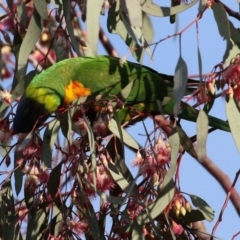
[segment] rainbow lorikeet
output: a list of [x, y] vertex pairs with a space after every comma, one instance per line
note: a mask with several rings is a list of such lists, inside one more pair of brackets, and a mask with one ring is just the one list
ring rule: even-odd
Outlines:
[[[118, 118], [122, 123], [126, 121], [131, 117], [132, 109], [149, 114], [159, 114], [160, 110], [156, 100], [163, 101], [166, 96], [170, 100], [161, 106], [161, 113], [170, 115], [173, 114], [174, 101], [172, 97], [173, 95], [173, 76], [161, 74], [147, 67], [127, 61], [120, 65], [120, 58], [105, 56], [99, 56], [97, 57], [83, 57], [67, 59], [57, 63], [38, 75], [34, 77], [28, 86], [18, 105], [13, 123], [13, 127], [14, 133], [25, 133], [29, 132], [33, 129], [34, 125], [39, 126], [49, 117], [49, 115], [60, 108], [65, 107], [78, 98], [85, 96], [92, 100], [101, 99], [107, 100], [115, 97], [120, 98], [125, 107], [117, 109]], [[187, 104], [182, 102], [181, 106], [182, 111], [179, 117], [190, 121], [196, 121], [198, 113], [198, 111]], [[209, 125], [229, 132], [228, 124], [222, 120], [209, 116]], [[89, 101], [93, 106], [93, 101]]]

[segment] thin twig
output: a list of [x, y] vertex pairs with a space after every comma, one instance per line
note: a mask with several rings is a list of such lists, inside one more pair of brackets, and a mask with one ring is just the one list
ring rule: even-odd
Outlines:
[[[224, 211], [227, 206], [229, 200], [233, 191], [235, 191], [235, 189], [234, 188], [240, 174], [240, 168], [237, 172], [234, 180], [231, 187], [230, 186], [230, 190], [229, 190], [224, 203], [220, 213], [217, 221], [213, 228], [212, 233], [212, 235], [211, 240], [213, 240], [213, 237], [217, 228], [219, 224], [222, 220], [222, 218]], [[239, 211], [238, 212], [239, 214]]]

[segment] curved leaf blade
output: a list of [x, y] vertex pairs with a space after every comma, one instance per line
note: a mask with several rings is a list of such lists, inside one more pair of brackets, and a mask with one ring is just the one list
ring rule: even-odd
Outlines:
[[230, 98], [226, 103], [226, 112], [229, 123], [233, 138], [235, 142], [237, 148], [240, 153], [240, 120], [239, 122], [240, 117], [240, 113], [233, 98]]
[[124, 0], [120, 0], [120, 5], [123, 10], [127, 15], [129, 20], [130, 25], [133, 27], [142, 27], [143, 20], [142, 17], [142, 12], [140, 2], [139, 0], [130, 0], [132, 1]]
[[88, 37], [88, 41], [94, 55], [97, 55], [97, 49], [99, 30], [100, 29], [99, 22], [100, 13], [103, 2], [103, 0], [97, 0], [99, 1], [92, 0], [88, 0], [87, 3], [87, 23], [86, 25]]
[[39, 14], [43, 19], [47, 19], [48, 18], [47, 7], [47, 2], [45, 1], [34, 0], [33, 3], [34, 1], [34, 5], [36, 9]]
[[197, 122], [197, 144], [198, 142], [197, 148], [197, 152], [198, 160], [201, 162], [203, 162], [206, 157], [206, 145], [208, 133], [208, 117], [206, 113], [202, 110], [200, 110], [198, 115]]
[[189, 195], [194, 206], [200, 211], [201, 211], [201, 212], [206, 220], [210, 222], [214, 219], [214, 212], [212, 208], [202, 199], [199, 197], [195, 195], [189, 194]]
[[175, 100], [174, 109], [174, 114], [176, 117], [180, 113], [179, 110], [180, 104], [182, 99], [185, 94], [186, 86], [187, 86], [188, 76], [187, 64], [186, 63], [180, 55], [175, 71], [174, 78], [174, 84], [173, 95]]
[[142, 10], [147, 13], [153, 16], [160, 17], [162, 17], [174, 15], [186, 10], [196, 4], [199, 0], [195, 0], [193, 1], [189, 4], [182, 4], [178, 6], [170, 7], [172, 8], [166, 7], [162, 7], [157, 5], [152, 2], [152, 0], [142, 0]]
[[[139, 147], [135, 140], [128, 134], [126, 130], [121, 127], [121, 131], [123, 140], [124, 143], [130, 147], [131, 147], [137, 150], [139, 149]], [[109, 130], [114, 134], [120, 139], [121, 139], [120, 129], [119, 129], [116, 121], [112, 118], [111, 118], [108, 125]]]
[[58, 121], [51, 121], [53, 122], [49, 123], [44, 133], [43, 138], [43, 144], [42, 148], [45, 149], [42, 151], [41, 158], [43, 163], [42, 166], [43, 169], [47, 168], [51, 168], [52, 156], [53, 147], [55, 142], [58, 135], [58, 131], [60, 127], [60, 122]]
[[214, 15], [218, 28], [220, 34], [224, 39], [229, 40], [230, 40], [230, 31], [229, 22], [227, 16], [226, 11], [221, 3], [214, 3], [212, 7]]
[[30, 21], [27, 32], [24, 38], [20, 48], [18, 59], [18, 79], [19, 81], [23, 79], [25, 75], [27, 64], [28, 58], [30, 53], [33, 49], [41, 33], [43, 26], [43, 22], [40, 16], [36, 10], [30, 20]]

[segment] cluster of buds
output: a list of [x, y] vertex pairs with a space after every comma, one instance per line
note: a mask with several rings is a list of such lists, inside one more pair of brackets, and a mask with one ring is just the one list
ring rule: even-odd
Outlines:
[[211, 102], [214, 96], [216, 91], [215, 88], [215, 79], [213, 78], [207, 82], [204, 84], [203, 84], [196, 90], [196, 94], [194, 94], [194, 96], [196, 99], [198, 104], [201, 104]]
[[[240, 76], [240, 54], [237, 54], [237, 56], [231, 60], [231, 62], [229, 66], [225, 72], [223, 73], [223, 77], [224, 81], [231, 89], [230, 93], [234, 95], [235, 100], [239, 102], [240, 100], [240, 80], [239, 82]], [[228, 92], [230, 90], [227, 90], [227, 94]]]
[[184, 216], [188, 213], [186, 212], [191, 212], [191, 206], [189, 202], [184, 199], [186, 198], [184, 198], [180, 195], [176, 195], [175, 198], [172, 203], [172, 210], [177, 218], [185, 217]]

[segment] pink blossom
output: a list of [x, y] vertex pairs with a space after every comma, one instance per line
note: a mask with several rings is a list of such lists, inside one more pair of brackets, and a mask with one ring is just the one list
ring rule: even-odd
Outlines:
[[0, 31], [11, 31], [11, 32], [15, 30], [14, 19], [13, 20], [13, 15], [11, 16], [6, 18], [0, 22]]
[[72, 229], [79, 235], [81, 235], [85, 233], [88, 229], [89, 228], [87, 223], [84, 221], [74, 222], [76, 221], [70, 221], [69, 226]]
[[172, 225], [172, 229], [174, 233], [176, 236], [180, 236], [182, 234], [184, 230], [182, 226], [182, 225], [175, 223], [177, 222], [172, 221], [173, 227]]
[[224, 72], [223, 77], [225, 81], [225, 83], [232, 87], [235, 99], [238, 101], [240, 100], [240, 64], [240, 55], [238, 54], [232, 61], [227, 70]]

